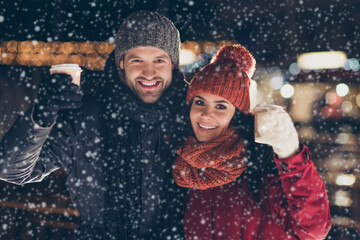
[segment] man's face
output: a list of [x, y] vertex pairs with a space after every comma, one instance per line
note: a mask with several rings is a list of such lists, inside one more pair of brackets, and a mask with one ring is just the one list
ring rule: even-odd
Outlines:
[[168, 54], [163, 50], [153, 47], [140, 47], [133, 49], [126, 53], [124, 59], [120, 63], [120, 68], [125, 70], [125, 82], [136, 95], [145, 103], [153, 103], [157, 101], [172, 82], [172, 71], [174, 67]]

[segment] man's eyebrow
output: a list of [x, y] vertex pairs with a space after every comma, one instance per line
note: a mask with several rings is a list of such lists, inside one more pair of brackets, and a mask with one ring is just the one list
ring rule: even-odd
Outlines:
[[156, 56], [156, 58], [169, 58], [169, 56], [164, 54], [162, 55]]
[[[128, 60], [136, 58], [141, 58], [141, 57], [137, 55], [132, 54], [128, 56], [127, 57]], [[154, 58], [171, 58], [167, 55], [163, 54], [164, 55], [159, 55]]]
[[127, 57], [128, 61], [129, 59], [140, 58], [139, 56], [132, 54], [128, 56]]

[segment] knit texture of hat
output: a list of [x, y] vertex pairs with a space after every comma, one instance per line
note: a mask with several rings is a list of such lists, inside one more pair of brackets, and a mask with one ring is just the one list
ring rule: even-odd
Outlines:
[[213, 94], [222, 97], [226, 99], [243, 113], [248, 113], [250, 110], [250, 96], [249, 92], [250, 84], [250, 80], [255, 70], [255, 60], [248, 50], [244, 47], [238, 44], [237, 45], [227, 46], [221, 48], [209, 64], [207, 65], [193, 77], [188, 90], [186, 99], [186, 103], [189, 104], [192, 99], [198, 94], [205, 93]]
[[116, 64], [119, 64], [125, 54], [132, 49], [139, 47], [155, 47], [161, 49], [167, 53], [175, 66], [179, 65], [180, 37], [179, 32], [171, 21], [167, 18], [155, 12], [145, 11], [139, 11], [132, 14], [126, 19], [124, 20], [117, 33], [115, 41], [115, 56]]

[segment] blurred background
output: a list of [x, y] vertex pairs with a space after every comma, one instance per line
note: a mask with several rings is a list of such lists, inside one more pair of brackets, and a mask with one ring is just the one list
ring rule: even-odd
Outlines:
[[[127, 0], [123, 1], [97, 0], [90, 1], [76, 0], [12, 0], [0, 0], [0, 139], [4, 136], [18, 116], [32, 106], [39, 82], [44, 78], [43, 70], [56, 63], [78, 63], [86, 71], [95, 73], [102, 70], [108, 56], [113, 50], [114, 37], [123, 19], [133, 12], [141, 9], [158, 11], [172, 20], [180, 32], [182, 42], [181, 55], [181, 67], [188, 80], [203, 66], [208, 62], [220, 46], [236, 43], [246, 46], [258, 62], [251, 86], [251, 99], [252, 107], [259, 103], [277, 104], [285, 107], [290, 113], [298, 130], [302, 142], [309, 146], [315, 164], [327, 187], [331, 209], [333, 225], [327, 239], [360, 239], [360, 119], [360, 26], [360, 0], [320, 0], [316, 1], [304, 0], [277, 1], [273, 0], [205, 0], [201, 1], [189, 0]], [[40, 183], [18, 186], [0, 181], [0, 239], [72, 239], [79, 214], [73, 207], [65, 185], [65, 172], [59, 169]]]

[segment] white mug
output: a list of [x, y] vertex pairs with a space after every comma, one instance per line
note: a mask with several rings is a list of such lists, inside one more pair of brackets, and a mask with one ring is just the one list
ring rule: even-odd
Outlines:
[[76, 64], [59, 64], [55, 65], [52, 65], [50, 69], [50, 74], [54, 74], [59, 73], [71, 75], [73, 80], [72, 79], [72, 83], [76, 84], [76, 85], [80, 86], [80, 81], [82, 69]]

